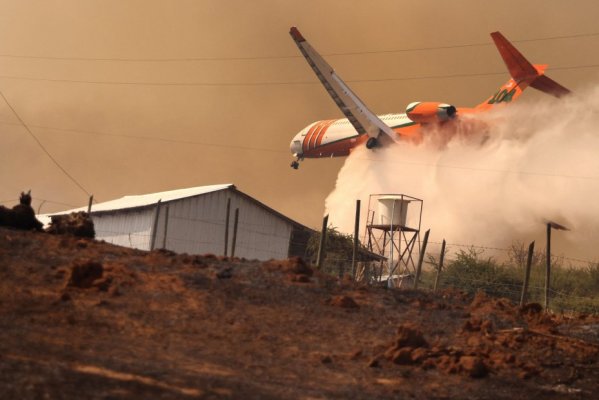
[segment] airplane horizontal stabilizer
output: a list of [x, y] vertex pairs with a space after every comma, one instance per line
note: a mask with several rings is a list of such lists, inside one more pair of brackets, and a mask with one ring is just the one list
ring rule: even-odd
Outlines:
[[545, 75], [541, 75], [534, 80], [531, 84], [531, 87], [559, 98], [572, 92], [571, 91]]

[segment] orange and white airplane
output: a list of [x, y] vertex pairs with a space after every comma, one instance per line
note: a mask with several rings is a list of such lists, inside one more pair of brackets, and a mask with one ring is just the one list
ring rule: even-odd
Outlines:
[[382, 145], [387, 137], [394, 141], [409, 139], [419, 141], [430, 127], [447, 131], [449, 136], [455, 131], [461, 115], [483, 112], [495, 106], [509, 103], [519, 97], [528, 86], [558, 97], [571, 93], [567, 89], [543, 74], [548, 65], [532, 65], [499, 31], [490, 34], [512, 77], [493, 95], [482, 103], [472, 108], [463, 108], [440, 102], [413, 102], [408, 105], [405, 113], [397, 114], [375, 115], [359, 98], [305, 39], [296, 27], [291, 27], [290, 34], [318, 78], [346, 118], [342, 119], [317, 121], [302, 129], [293, 139], [290, 144], [290, 150], [297, 159], [290, 164], [296, 170], [303, 158], [322, 158], [347, 156], [356, 147], [363, 144], [370, 150]]

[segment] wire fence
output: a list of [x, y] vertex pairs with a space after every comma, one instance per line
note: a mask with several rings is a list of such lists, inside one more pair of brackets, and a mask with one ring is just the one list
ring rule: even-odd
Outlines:
[[[443, 267], [440, 271], [438, 260], [430, 254], [426, 255], [427, 261], [423, 260], [418, 287], [423, 290], [431, 291], [452, 288], [471, 294], [482, 291], [491, 296], [506, 298], [514, 302], [520, 302], [524, 286], [525, 266], [516, 259], [519, 254], [513, 254], [507, 262], [497, 262], [492, 258], [486, 257], [481, 246], [464, 246], [470, 250], [458, 252], [457, 256], [445, 258]], [[599, 262], [566, 257], [552, 257], [550, 286], [546, 289], [546, 260], [537, 253], [536, 260], [531, 267], [529, 284], [526, 293], [526, 302], [547, 303], [550, 310], [557, 312], [582, 312], [599, 313]], [[339, 277], [349, 274], [357, 281], [370, 285], [400, 288], [414, 288], [417, 261], [413, 264], [400, 264], [394, 269], [389, 266], [386, 261], [378, 261], [358, 262], [356, 270], [352, 270], [352, 258], [328, 254], [322, 266], [322, 271]], [[586, 262], [585, 266], [562, 263], [569, 259]], [[512, 249], [501, 249], [507, 251], [515, 251]], [[435, 289], [436, 280], [438, 284]]]

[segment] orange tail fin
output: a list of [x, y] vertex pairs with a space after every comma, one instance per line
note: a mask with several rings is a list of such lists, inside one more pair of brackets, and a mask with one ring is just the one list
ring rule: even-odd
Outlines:
[[561, 85], [545, 75], [544, 72], [547, 67], [546, 65], [533, 65], [499, 32], [492, 32], [491, 36], [499, 52], [505, 63], [512, 78], [507, 83], [502, 86], [498, 92], [476, 108], [488, 108], [496, 104], [504, 102], [510, 102], [516, 98], [529, 86], [558, 98], [570, 93], [570, 90]]

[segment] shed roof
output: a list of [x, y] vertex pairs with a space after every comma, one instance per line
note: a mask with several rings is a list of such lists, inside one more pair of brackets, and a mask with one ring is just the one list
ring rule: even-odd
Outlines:
[[[93, 212], [111, 211], [144, 207], [154, 205], [159, 201], [163, 203], [167, 202], [214, 192], [235, 187], [233, 184], [221, 184], [217, 185], [203, 186], [160, 192], [138, 195], [130, 195], [105, 202], [93, 204], [92, 209]], [[88, 211], [86, 206], [75, 209], [53, 214], [52, 215], [68, 213], [80, 211]]]
[[[312, 230], [295, 221], [246, 194], [238, 190], [234, 184], [221, 184], [217, 185], [202, 186], [140, 195], [131, 195], [112, 200], [105, 202], [92, 204], [92, 214], [101, 213], [129, 209], [134, 209], [155, 206], [159, 200], [163, 203], [201, 195], [228, 189], [232, 190], [263, 208], [294, 225], [311, 231]], [[38, 215], [37, 218], [45, 225], [50, 224], [50, 216], [55, 215], [69, 214], [73, 212], [87, 211], [88, 206], [44, 215]]]

